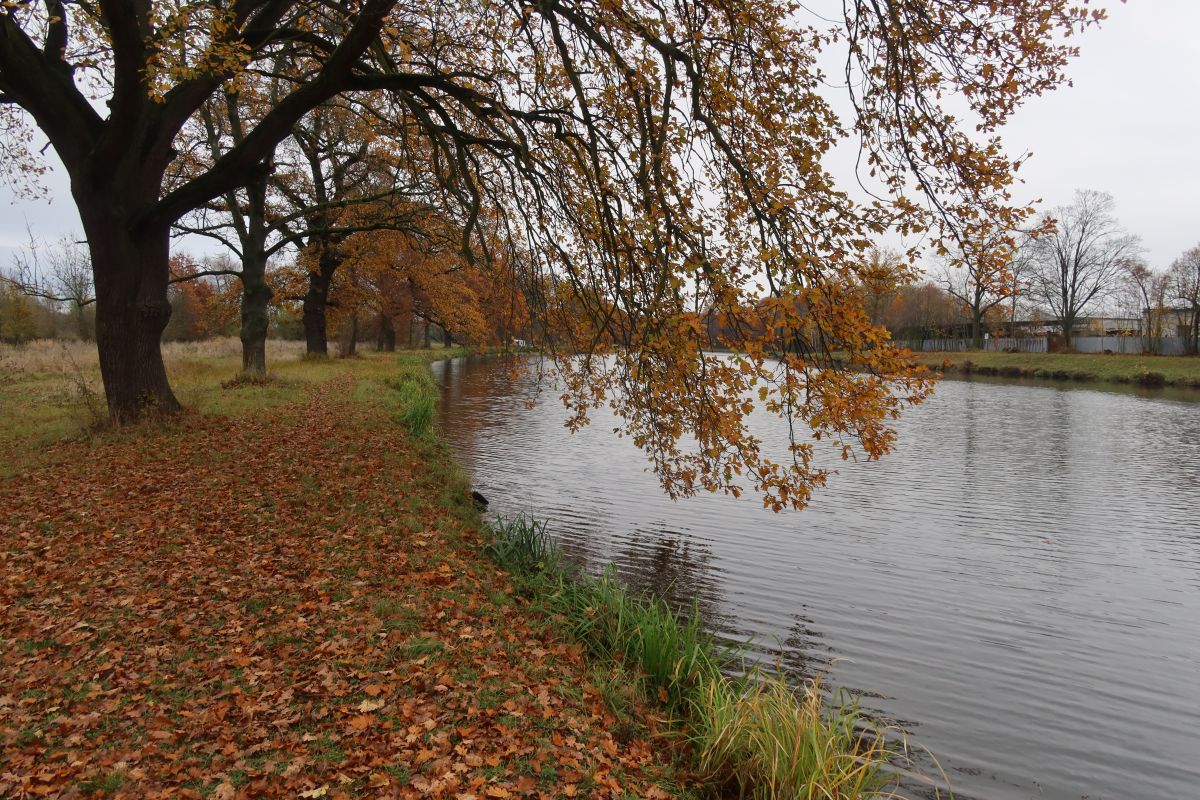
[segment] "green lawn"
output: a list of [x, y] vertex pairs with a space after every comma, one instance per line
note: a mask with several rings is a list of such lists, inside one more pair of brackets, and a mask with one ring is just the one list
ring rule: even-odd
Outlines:
[[915, 353], [919, 363], [950, 372], [1061, 380], [1098, 381], [1152, 385], [1167, 385], [1200, 388], [1200, 357], [1050, 353], [939, 352]]

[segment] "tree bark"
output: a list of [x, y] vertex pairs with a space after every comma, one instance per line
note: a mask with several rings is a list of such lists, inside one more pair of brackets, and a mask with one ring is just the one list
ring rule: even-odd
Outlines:
[[427, 318], [423, 320], [423, 341], [422, 346], [425, 350], [431, 348], [430, 329], [430, 323]]
[[386, 314], [380, 314], [380, 332], [379, 349], [388, 352], [394, 352], [396, 349], [396, 333], [393, 321], [390, 315]]
[[134, 229], [119, 211], [122, 206], [103, 194], [93, 197], [76, 195], [89, 245], [95, 277], [96, 305], [96, 339], [101, 371], [110, 417], [117, 425], [134, 422], [148, 415], [177, 412], [181, 407], [169, 385], [161, 352], [161, 336], [172, 314], [167, 295], [169, 279], [169, 228]]
[[[235, 218], [235, 227], [242, 245], [242, 286], [240, 335], [243, 352], [243, 373], [259, 377], [266, 375], [265, 347], [269, 328], [269, 305], [273, 292], [266, 282], [268, 225], [266, 207], [267, 180], [263, 176], [246, 185], [246, 216], [244, 221], [239, 217]], [[236, 140], [240, 141], [243, 135], [232, 97], [227, 97], [230, 107], [230, 119], [234, 123]], [[227, 198], [231, 208], [237, 208], [237, 193], [230, 193]]]
[[309, 288], [303, 300], [303, 322], [305, 334], [307, 355], [328, 355], [328, 347], [326, 325], [326, 315], [328, 284], [318, 273], [309, 273]]
[[357, 312], [352, 312], [349, 321], [349, 332], [347, 337], [345, 346], [340, 353], [341, 357], [352, 357], [356, 355], [357, 350], [358, 328], [358, 319]]
[[978, 350], [983, 348], [983, 337], [982, 312], [977, 309], [972, 309], [972, 325], [971, 329], [972, 335], [972, 348]]
[[242, 344], [243, 363], [242, 368], [243, 372], [255, 376], [261, 376], [266, 374], [265, 350], [269, 324], [269, 303], [274, 293], [265, 282], [264, 276], [260, 274], [253, 279], [243, 270], [243, 291], [241, 301], [241, 323], [240, 336]]
[[311, 245], [319, 248], [317, 270], [309, 272], [309, 288], [303, 300], [303, 318], [308, 355], [328, 355], [327, 313], [329, 291], [333, 277], [340, 263], [340, 257], [337, 251], [337, 242], [326, 239], [313, 241]]

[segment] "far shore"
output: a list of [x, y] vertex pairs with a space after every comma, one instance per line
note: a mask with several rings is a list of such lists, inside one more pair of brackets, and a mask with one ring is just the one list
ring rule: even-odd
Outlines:
[[1095, 382], [1153, 387], [1170, 387], [1200, 389], [1200, 356], [1179, 356], [1055, 353], [1014, 353], [970, 351], [966, 352], [929, 352], [913, 353], [916, 361], [938, 372], [956, 375], [975, 375], [1068, 382]]

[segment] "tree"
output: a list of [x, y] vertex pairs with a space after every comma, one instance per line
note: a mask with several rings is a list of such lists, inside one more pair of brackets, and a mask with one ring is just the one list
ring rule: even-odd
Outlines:
[[1142, 327], [1143, 347], [1146, 352], [1158, 352], [1163, 334], [1165, 303], [1169, 285], [1168, 275], [1153, 271], [1142, 259], [1133, 259], [1126, 263], [1124, 273], [1124, 285], [1125, 293], [1141, 319]]
[[[463, 232], [483, 252], [478, 222], [484, 209], [495, 215], [505, 257], [522, 265], [521, 286], [545, 343], [556, 349], [572, 425], [585, 423], [590, 408], [609, 402], [673, 496], [705, 489], [737, 493], [747, 481], [772, 507], [801, 506], [829, 472], [814, 456], [817, 441], [845, 456], [879, 457], [895, 440], [888, 421], [928, 392], [928, 383], [863, 310], [859, 290], [870, 240], [891, 230], [944, 242], [946, 224], [998, 219], [1014, 229], [1029, 212], [1010, 197], [1015, 163], [1004, 155], [996, 132], [1024, 99], [1059, 85], [1073, 49], [1064, 39], [1102, 15], [1066, 0], [1001, 0], [962, 4], [921, 0], [848, 0], [838, 31], [800, 5], [753, 0], [476, 2], [363, 0], [362, 5], [258, 1], [152, 4], [105, 0], [93, 4], [10, 5], [0, 20], [0, 99], [27, 110], [47, 134], [70, 174], [92, 251], [99, 305], [98, 336], [110, 405], [116, 418], [134, 417], [145, 398], [174, 407], [156, 341], [166, 315], [167, 229], [180, 215], [247, 181], [305, 113], [334, 96], [384, 92], [389, 117], [409, 121], [445, 197], [465, 210]], [[208, 97], [242, 73], [269, 72], [282, 60], [288, 64], [288, 90], [213, 167], [163, 195], [159, 190], [177, 132]], [[878, 187], [879, 200], [855, 204], [822, 166], [825, 154], [852, 131]], [[787, 421], [791, 439], [784, 455], [772, 457], [749, 428], [750, 393]], [[853, 112], [841, 121], [824, 95], [823, 53], [844, 47]], [[726, 314], [738, 339], [733, 358], [706, 352], [703, 309]], [[110, 114], [102, 118], [74, 81], [87, 70], [100, 76]], [[772, 361], [781, 328], [792, 349]], [[964, 101], [952, 114], [938, 104], [947, 95]]]
[[969, 231], [962, 232], [957, 246], [946, 253], [938, 280], [943, 289], [962, 304], [970, 320], [972, 349], [982, 349], [984, 342], [984, 321], [989, 312], [1017, 293], [1013, 264], [1016, 246], [1012, 235], [1006, 231], [981, 226]]
[[13, 275], [7, 279], [22, 293], [58, 304], [66, 304], [78, 339], [91, 339], [93, 321], [86, 311], [94, 301], [91, 267], [86, 247], [69, 237], [63, 237], [51, 245], [39, 240], [31, 234], [29, 245], [15, 255]]
[[[0, 108], [5, 108], [9, 148], [15, 135], [14, 108], [24, 111], [49, 140], [67, 172], [89, 246], [95, 282], [99, 360], [110, 416], [119, 422], [137, 419], [149, 408], [168, 413], [179, 408], [163, 366], [159, 339], [171, 313], [167, 295], [170, 227], [181, 215], [239, 186], [266, 169], [265, 160], [303, 114], [345, 89], [388, 19], [396, 2], [369, 0], [355, 6], [266, 1], [150, 3], [143, 0], [111, 0], [85, 5], [55, 1], [45, 3], [9, 2], [0, 13]], [[287, 92], [248, 130], [244, 140], [209, 167], [181, 185], [164, 193], [165, 172], [177, 155], [174, 144], [180, 130], [205, 101], [251, 65], [280, 59], [285, 52], [295, 77]]]
[[16, 344], [23, 343], [38, 337], [38, 327], [34, 311], [34, 302], [13, 283], [6, 281], [0, 281], [0, 341]]
[[861, 284], [868, 315], [872, 325], [882, 325], [887, 311], [901, 287], [912, 282], [912, 277], [905, 259], [899, 252], [889, 248], [872, 247], [866, 254], [866, 262], [862, 273]]
[[1055, 220], [1054, 227], [1036, 238], [1028, 239], [1024, 246], [1031, 269], [1031, 290], [1051, 311], [1058, 320], [1066, 346], [1070, 347], [1075, 322], [1092, 303], [1106, 297], [1118, 288], [1131, 263], [1137, 258], [1141, 248], [1140, 239], [1121, 228], [1113, 214], [1114, 202], [1110, 194], [1091, 190], [1077, 190], [1073, 204], [1055, 209], [1049, 216]]
[[957, 302], [938, 285], [930, 281], [925, 281], [918, 284], [901, 287], [894, 301], [889, 307], [884, 318], [884, 323], [897, 339], [916, 340], [945, 337], [962, 323], [961, 304]]
[[1189, 354], [1197, 354], [1200, 350], [1200, 244], [1184, 252], [1172, 263], [1168, 275], [1170, 297], [1185, 304], [1190, 314], [1186, 332], [1186, 349]]
[[[243, 373], [265, 374], [265, 346], [269, 324], [269, 305], [275, 293], [267, 278], [268, 262], [287, 249], [306, 246], [326, 257], [311, 259], [303, 310], [309, 355], [326, 354], [326, 302], [332, 278], [339, 264], [338, 243], [355, 231], [389, 226], [410, 227], [425, 213], [424, 207], [399, 200], [417, 194], [416, 181], [410, 179], [402, 153], [384, 134], [402, 126], [380, 124], [371, 128], [363, 118], [366, 109], [330, 101], [310, 112], [272, 154], [272, 172], [254, 176], [243, 188], [231, 190], [183, 219], [175, 228], [182, 233], [206, 236], [222, 243], [238, 257], [241, 268], [230, 271], [242, 284], [240, 337], [243, 345]], [[240, 80], [238, 87], [206, 102], [185, 132], [188, 155], [171, 168], [176, 181], [183, 181], [220, 159], [225, 152], [245, 140], [248, 119], [261, 115], [281, 93], [279, 78], [258, 81]]]

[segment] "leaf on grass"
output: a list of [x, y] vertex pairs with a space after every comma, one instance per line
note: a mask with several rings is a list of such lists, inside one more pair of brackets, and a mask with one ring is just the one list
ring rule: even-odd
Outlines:
[[376, 711], [382, 708], [386, 705], [386, 701], [379, 699], [366, 699], [357, 708], [358, 712], [365, 713]]

